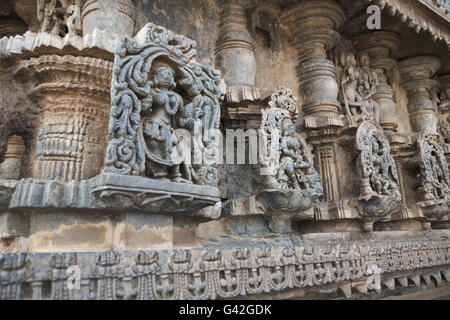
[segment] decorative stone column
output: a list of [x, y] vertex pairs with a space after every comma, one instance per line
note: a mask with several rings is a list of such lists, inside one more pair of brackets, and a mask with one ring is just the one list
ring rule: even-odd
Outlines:
[[328, 59], [327, 51], [333, 49], [339, 42], [340, 36], [337, 31], [342, 25], [345, 19], [345, 11], [336, 1], [332, 0], [303, 1], [285, 13], [282, 18], [282, 23], [289, 27], [292, 37], [291, 41], [298, 54], [298, 76], [300, 83], [300, 89], [304, 99], [302, 109], [305, 114], [306, 126], [317, 127], [323, 117], [333, 119], [338, 118], [340, 106], [338, 99], [338, 86], [336, 78], [336, 68], [333, 62]]
[[18, 136], [12, 136], [8, 138], [7, 150], [4, 161], [0, 166], [0, 179], [19, 179], [21, 171], [22, 163], [22, 157], [25, 150], [25, 146], [22, 137]]
[[335, 151], [335, 145], [333, 137], [337, 132], [337, 128], [344, 126], [343, 117], [340, 113], [340, 104], [338, 100], [339, 88], [337, 82], [336, 66], [328, 58], [328, 51], [333, 49], [339, 42], [340, 36], [337, 31], [345, 21], [345, 12], [341, 5], [332, 0], [306, 1], [302, 0], [282, 16], [282, 23], [288, 27], [291, 35], [291, 42], [297, 51], [298, 75], [303, 104], [301, 108], [305, 115], [305, 126], [310, 132], [309, 138], [314, 147], [314, 152], [318, 160], [318, 168], [325, 190], [326, 201], [339, 200], [339, 195]]
[[400, 39], [396, 34], [391, 32], [380, 31], [363, 34], [352, 39], [354, 46], [360, 54], [364, 53], [368, 54], [371, 62], [371, 67], [375, 68], [379, 78], [379, 82], [374, 99], [380, 105], [380, 124], [383, 129], [388, 132], [396, 132], [398, 126], [396, 116], [396, 104], [394, 100], [394, 93], [389, 81], [392, 70], [397, 66], [397, 61], [391, 57], [399, 47], [400, 43]]
[[106, 31], [114, 36], [130, 36], [133, 34], [136, 17], [136, 9], [132, 0], [87, 0], [82, 11], [82, 17], [83, 35], [91, 33], [96, 29]]
[[254, 88], [255, 84], [256, 66], [254, 51], [254, 41], [248, 29], [248, 12], [255, 4], [255, 0], [217, 0], [219, 7], [219, 28], [215, 51], [216, 59], [216, 66], [222, 73], [228, 88], [228, 94], [244, 90]]
[[433, 134], [437, 134], [437, 127], [438, 121], [436, 113], [437, 109], [437, 100], [436, 91], [439, 85], [437, 80], [431, 79], [441, 67], [441, 62], [439, 58], [432, 56], [420, 56], [401, 61], [398, 67], [403, 79], [403, 86], [407, 92], [408, 100], [408, 109], [413, 130], [416, 132], [421, 132]]
[[35, 80], [34, 96], [42, 109], [40, 113], [36, 132], [35, 155], [33, 178], [44, 180], [55, 180], [63, 182], [78, 181], [90, 178], [100, 173], [103, 165], [109, 117], [110, 99], [110, 85], [112, 69], [112, 63], [101, 59], [86, 57], [47, 55], [21, 62], [15, 78], [31, 79]]

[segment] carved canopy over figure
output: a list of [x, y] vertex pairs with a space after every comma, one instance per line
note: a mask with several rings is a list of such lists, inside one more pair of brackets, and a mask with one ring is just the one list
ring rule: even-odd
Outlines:
[[353, 53], [347, 52], [338, 53], [339, 57], [339, 65], [340, 73], [339, 80], [341, 88], [341, 96], [346, 109], [346, 113], [351, 123], [353, 123], [353, 119], [359, 122], [366, 120], [373, 119], [379, 124], [380, 113], [378, 104], [373, 98], [376, 92], [377, 87], [379, 83], [378, 75], [376, 71], [370, 67], [370, 60], [368, 54], [362, 54], [359, 58], [359, 65]]
[[450, 179], [447, 161], [446, 160], [444, 151], [441, 145], [434, 140], [433, 136], [424, 134], [426, 135], [421, 136], [417, 142], [419, 151], [419, 159], [422, 184], [421, 190], [423, 193], [423, 198], [425, 201], [434, 200], [450, 200]]
[[215, 185], [218, 180], [217, 160], [220, 155], [214, 130], [218, 129], [220, 118], [220, 100], [224, 90], [221, 84], [220, 72], [192, 61], [196, 53], [195, 42], [180, 35], [176, 35], [166, 29], [149, 23], [134, 39], [120, 38], [116, 54], [111, 95], [112, 102], [109, 133], [110, 142], [108, 147], [105, 172], [133, 175], [144, 175], [151, 178], [179, 182]]
[[304, 190], [304, 195], [320, 197], [323, 193], [323, 188], [318, 174], [314, 168], [313, 158], [309, 148], [303, 136], [296, 132], [294, 123], [296, 118], [297, 109], [296, 102], [297, 100], [290, 89], [280, 87], [276, 92], [272, 94], [269, 104], [270, 108], [262, 111], [262, 115], [261, 131], [263, 138], [265, 148], [263, 158], [265, 161], [264, 169], [267, 171], [265, 189], [297, 189]]

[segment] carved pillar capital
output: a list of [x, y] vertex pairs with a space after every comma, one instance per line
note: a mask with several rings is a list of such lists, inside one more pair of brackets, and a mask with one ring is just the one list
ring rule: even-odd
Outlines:
[[431, 79], [441, 67], [441, 62], [439, 58], [432, 56], [420, 56], [412, 58], [406, 59], [400, 62], [398, 68], [403, 80], [403, 84], [404, 88], [407, 92], [408, 98], [408, 109], [413, 130], [426, 133], [437, 134], [437, 119], [436, 115], [437, 103], [437, 90], [439, 83], [437, 80]]
[[282, 15], [282, 23], [288, 27], [292, 36], [292, 43], [297, 50], [299, 55], [298, 58], [300, 64], [309, 59], [327, 59], [327, 51], [332, 49], [336, 46], [340, 39], [339, 33], [335, 32], [342, 26], [345, 20], [345, 12], [341, 5], [333, 0], [321, 0], [317, 1], [302, 1], [297, 5]]
[[392, 32], [380, 31], [363, 34], [352, 38], [353, 45], [360, 54], [366, 54], [370, 57], [371, 66], [377, 71], [379, 83], [374, 98], [380, 106], [380, 125], [387, 131], [397, 131], [396, 106], [394, 99], [394, 93], [389, 80], [392, 71], [397, 65], [397, 60], [390, 58], [398, 49], [400, 45], [400, 39], [398, 35]]

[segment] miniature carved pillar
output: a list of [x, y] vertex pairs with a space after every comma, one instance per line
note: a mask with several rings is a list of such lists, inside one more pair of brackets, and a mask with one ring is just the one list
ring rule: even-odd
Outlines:
[[133, 34], [136, 17], [136, 11], [133, 0], [87, 0], [82, 11], [82, 15], [83, 35], [91, 33], [96, 29], [106, 31], [114, 36], [130, 36]]
[[19, 179], [20, 177], [22, 161], [22, 157], [25, 150], [25, 146], [22, 137], [18, 136], [11, 136], [8, 140], [7, 150], [4, 161], [0, 166], [0, 179]]
[[396, 33], [381, 31], [363, 34], [352, 39], [354, 46], [359, 52], [368, 54], [371, 62], [371, 66], [377, 71], [379, 82], [373, 99], [380, 105], [380, 126], [386, 131], [396, 132], [398, 126], [396, 116], [396, 104], [394, 100], [394, 93], [389, 81], [392, 70], [397, 66], [397, 61], [391, 58], [400, 45], [400, 40]]
[[340, 200], [338, 182], [336, 174], [335, 155], [335, 146], [332, 144], [323, 145], [317, 146], [315, 152], [318, 159], [319, 166], [318, 169], [323, 183], [324, 191], [325, 196], [327, 201]]
[[300, 83], [300, 89], [304, 99], [302, 109], [305, 114], [305, 121], [307, 126], [312, 124], [308, 120], [314, 121], [312, 118], [320, 119], [328, 116], [335, 116], [339, 114], [340, 105], [338, 101], [338, 94], [339, 90], [336, 78], [336, 68], [333, 62], [328, 59], [327, 51], [331, 50], [336, 46], [340, 39], [340, 35], [337, 31], [341, 26], [345, 19], [345, 12], [341, 6], [333, 0], [322, 0], [318, 1], [302, 1], [292, 9], [288, 11], [283, 15], [282, 20], [285, 25], [289, 27], [292, 37], [291, 41], [298, 53], [298, 76]]
[[408, 96], [408, 109], [413, 130], [417, 132], [421, 132], [437, 134], [437, 126], [438, 120], [436, 115], [437, 107], [437, 98], [436, 91], [439, 84], [437, 80], [431, 79], [441, 67], [441, 62], [438, 57], [428, 56], [420, 56], [401, 61], [398, 68], [403, 78], [403, 84]]
[[48, 55], [23, 61], [19, 67], [16, 77], [35, 80], [35, 86], [33, 95], [41, 107], [35, 137], [35, 158], [33, 174], [33, 178], [44, 180], [55, 180], [64, 182], [77, 181], [93, 177], [101, 171], [103, 164], [106, 143], [107, 127], [109, 116], [110, 97], [109, 93], [112, 69], [112, 63], [104, 60], [87, 57], [64, 56]]
[[219, 28], [215, 51], [216, 59], [216, 67], [220, 70], [229, 90], [236, 88], [253, 88], [255, 85], [256, 65], [254, 53], [254, 41], [247, 28], [248, 22], [248, 11], [254, 4], [254, 0], [217, 0], [220, 9], [219, 20]]

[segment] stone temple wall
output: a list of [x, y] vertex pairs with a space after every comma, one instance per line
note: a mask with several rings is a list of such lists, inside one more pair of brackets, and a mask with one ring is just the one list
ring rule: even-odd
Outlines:
[[[450, 277], [450, 175], [449, 171], [450, 37], [449, 7], [446, 1], [350, 0], [6, 0], [0, 6], [0, 299], [199, 299], [311, 297], [342, 298], [377, 298], [439, 288], [448, 294]], [[369, 19], [380, 19], [382, 29], [369, 29]]]

